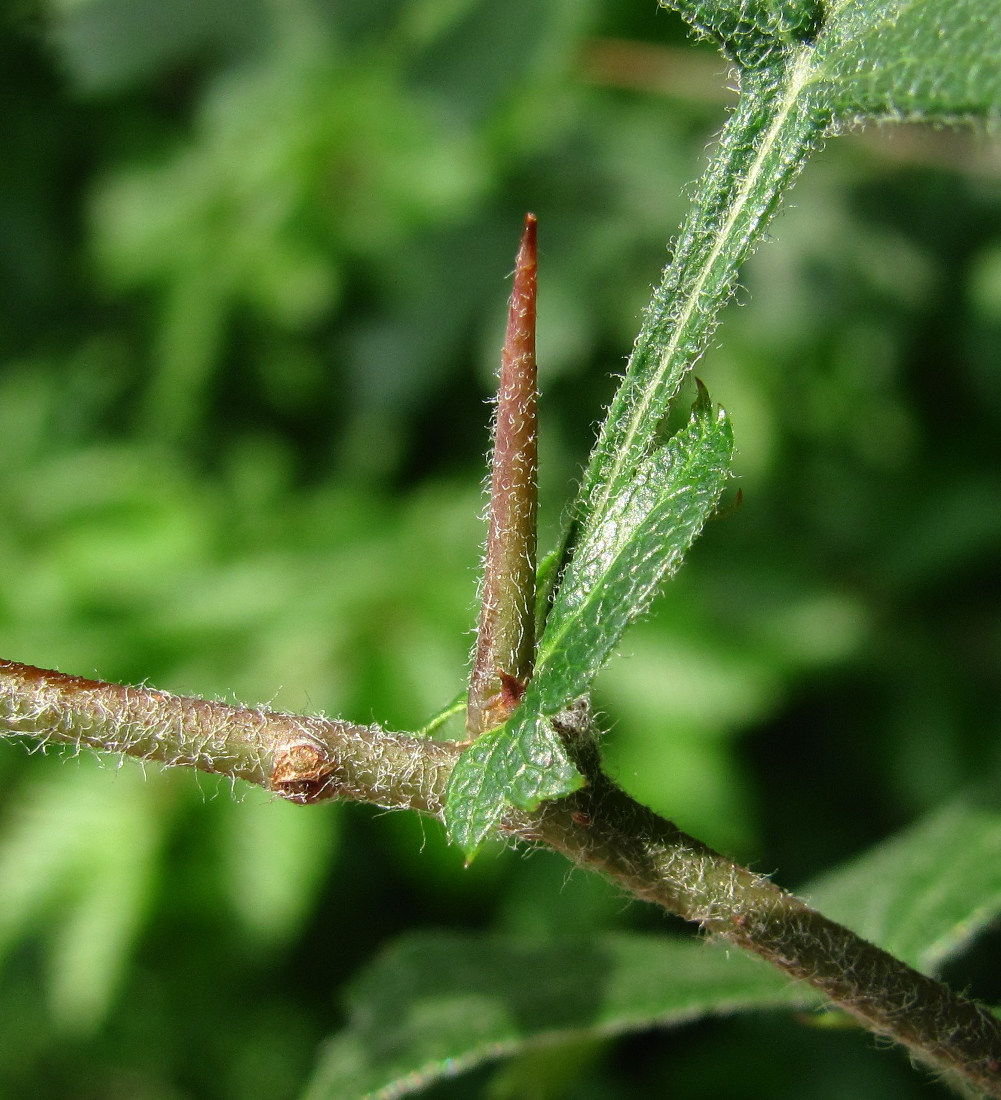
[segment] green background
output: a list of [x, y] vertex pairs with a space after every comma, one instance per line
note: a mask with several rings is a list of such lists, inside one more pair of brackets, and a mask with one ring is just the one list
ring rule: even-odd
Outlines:
[[[551, 544], [713, 133], [721, 124], [732, 80], [715, 51], [686, 44], [680, 21], [650, 4], [599, 0], [82, 0], [20, 1], [0, 22], [0, 654], [15, 661], [183, 692], [416, 728], [461, 688], [472, 641], [488, 406], [521, 217], [530, 208], [539, 219], [543, 549]], [[962, 789], [998, 787], [1001, 609], [996, 578], [1001, 542], [1001, 158], [996, 141], [964, 132], [888, 126], [835, 140], [809, 164], [698, 370], [733, 418], [742, 506], [710, 526], [680, 574], [597, 683], [610, 767], [628, 790], [701, 837], [791, 886], [853, 855]], [[0, 748], [0, 1095], [146, 1098], [296, 1096], [324, 1038], [344, 1021], [338, 988], [399, 933], [417, 928], [492, 929], [541, 939], [608, 929], [681, 929], [554, 857], [488, 850], [466, 871], [436, 824], [339, 805], [300, 809], [193, 775]], [[773, 1019], [723, 1021], [543, 1056], [460, 1080], [434, 1096], [606, 1098], [649, 1095], [771, 1097], [918, 1096], [932, 1088], [866, 1037]], [[977, 996], [1001, 1002], [996, 933], [948, 976]]]

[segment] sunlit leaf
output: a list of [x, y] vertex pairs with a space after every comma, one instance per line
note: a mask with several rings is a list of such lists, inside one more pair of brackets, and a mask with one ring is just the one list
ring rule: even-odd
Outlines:
[[449, 782], [446, 808], [450, 839], [471, 858], [487, 835], [500, 819], [508, 805], [528, 810], [536, 808], [543, 800], [561, 797], [581, 787], [584, 780], [570, 760], [559, 734], [548, 717], [532, 713], [525, 706], [504, 726], [480, 736], [456, 764]]
[[822, 83], [824, 100], [842, 117], [886, 116], [925, 119], [951, 119], [996, 116], [1001, 106], [1001, 4], [996, 0], [845, 0], [829, 5], [810, 60], [810, 83]]
[[647, 611], [662, 582], [678, 569], [687, 550], [714, 509], [726, 483], [733, 444], [732, 430], [724, 410], [711, 404], [703, 390], [687, 426], [651, 454], [634, 474], [628, 487], [599, 515], [590, 516], [561, 584], [540, 642], [535, 672], [526, 701], [527, 707], [551, 715], [588, 689], [630, 622]]

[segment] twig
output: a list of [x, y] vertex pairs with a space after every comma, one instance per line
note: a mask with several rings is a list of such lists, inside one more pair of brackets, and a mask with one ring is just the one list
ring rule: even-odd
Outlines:
[[412, 809], [441, 817], [445, 785], [458, 751], [448, 742], [432, 741], [337, 720], [297, 716], [173, 695], [143, 687], [122, 686], [0, 660], [0, 729], [10, 734], [30, 736], [42, 744], [63, 743], [175, 766], [186, 766], [260, 785], [289, 800], [302, 803], [342, 799], [366, 802], [393, 809]]
[[[628, 797], [594, 767], [587, 788], [529, 814], [511, 814], [502, 825], [508, 836], [547, 846], [623, 885], [634, 896], [654, 903], [761, 957], [796, 979], [808, 983], [877, 1034], [894, 1038], [930, 1067], [952, 1073], [988, 1096], [1001, 1098], [1001, 1022], [981, 1006], [962, 997], [813, 910], [768, 880], [730, 861]], [[442, 818], [445, 786], [459, 751], [455, 745], [322, 718], [298, 717], [105, 683], [0, 660], [0, 730], [46, 743], [57, 742], [197, 768], [258, 784], [300, 804], [339, 798], [419, 811]]]

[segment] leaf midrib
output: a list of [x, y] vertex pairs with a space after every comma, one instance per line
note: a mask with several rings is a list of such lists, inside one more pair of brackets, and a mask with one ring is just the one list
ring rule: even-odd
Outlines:
[[588, 534], [604, 515], [611, 499], [620, 490], [620, 482], [626, 480], [637, 463], [634, 452], [641, 449], [639, 440], [650, 435], [652, 429], [645, 424], [650, 407], [691, 320], [697, 311], [700, 298], [719, 257], [729, 243], [734, 228], [754, 192], [754, 185], [766, 165], [786, 122], [798, 103], [801, 92], [812, 83], [812, 47], [802, 47], [795, 62], [790, 66], [786, 90], [779, 102], [775, 115], [758, 148], [754, 159], [728, 211], [727, 217], [702, 265], [702, 269], [696, 281], [689, 289], [682, 309], [654, 373], [642, 388], [641, 395], [630, 416], [626, 430], [617, 447], [617, 454], [608, 472], [604, 489], [599, 496], [588, 520]]

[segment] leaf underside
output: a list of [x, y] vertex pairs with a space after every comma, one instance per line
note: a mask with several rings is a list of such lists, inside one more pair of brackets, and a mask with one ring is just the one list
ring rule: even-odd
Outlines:
[[[760, 961], [716, 944], [663, 936], [614, 933], [539, 945], [511, 937], [484, 937], [454, 933], [420, 933], [395, 942], [364, 971], [351, 989], [348, 1026], [327, 1045], [306, 1100], [361, 1096], [379, 1100], [408, 1095], [481, 1064], [553, 1043], [607, 1037], [652, 1027], [678, 1026], [701, 1017], [751, 1011], [819, 1007], [819, 996], [801, 983], [792, 983]], [[966, 948], [978, 933], [1001, 914], [1001, 811], [970, 800], [933, 812], [904, 832], [798, 891], [875, 943], [930, 971]]]
[[848, 0], [830, 5], [810, 61], [817, 81], [823, 81], [825, 99], [838, 117], [852, 119], [870, 117], [949, 121], [997, 117], [1001, 104], [1001, 4], [994, 0]]
[[476, 937], [459, 933], [437, 932], [408, 936], [394, 943], [357, 981], [350, 996], [350, 1026], [328, 1044], [304, 1100], [333, 1100], [348, 1096], [382, 1100], [417, 1093], [435, 1081], [462, 1073], [480, 1064], [554, 1042], [608, 1037], [660, 1024], [671, 1027], [700, 1017], [784, 1004], [810, 1004], [810, 992], [794, 991], [776, 972], [751, 957], [723, 951], [715, 945], [651, 935], [610, 934], [595, 940], [570, 939], [558, 944], [533, 945], [511, 936]]

